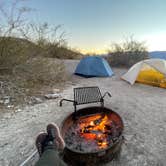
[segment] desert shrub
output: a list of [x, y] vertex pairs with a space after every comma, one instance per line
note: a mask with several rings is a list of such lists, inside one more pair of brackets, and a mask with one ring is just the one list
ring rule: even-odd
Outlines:
[[34, 57], [34, 56], [36, 53], [36, 51], [34, 50], [38, 49], [34, 47], [37, 47], [31, 42], [25, 39], [18, 38], [12, 37], [4, 37], [2, 38], [6, 38], [5, 41], [5, 43], [3, 43], [4, 41], [4, 40], [0, 40], [0, 51], [2, 49], [1, 45], [5, 45], [4, 44], [7, 46], [3, 46], [4, 48], [3, 53], [0, 57], [0, 69], [7, 68], [7, 69], [12, 71], [14, 67], [20, 64], [24, 64], [29, 58]]
[[31, 59], [30, 59], [24, 64], [20, 64], [17, 66], [15, 66], [12, 75], [8, 74], [9, 75], [0, 75], [0, 86], [1, 84], [0, 93], [0, 99], [2, 99], [7, 96], [9, 96], [11, 100], [10, 99], [10, 104], [15, 104], [13, 105], [28, 103], [31, 101], [31, 97], [34, 96], [38, 96], [43, 97], [43, 94], [48, 93], [48, 90], [50, 90], [55, 87], [62, 88], [67, 78], [65, 71], [64, 65], [61, 61], [49, 58], [45, 58], [38, 57]]
[[125, 42], [121, 44], [117, 44], [117, 43], [112, 44], [112, 49], [108, 51], [108, 55], [107, 59], [112, 66], [116, 66], [129, 67], [136, 63], [140, 61], [148, 58], [148, 53], [146, 48], [144, 42], [140, 42], [135, 40], [132, 39], [134, 38], [130, 38], [125, 41]]
[[74, 51], [66, 46], [58, 46], [58, 48], [55, 44], [51, 43], [48, 48], [49, 48], [48, 51], [48, 56], [51, 57], [61, 59], [80, 59], [82, 56], [82, 54], [76, 51]]
[[13, 74], [15, 77], [19, 85], [26, 88], [34, 88], [45, 85], [52, 86], [58, 83], [61, 83], [65, 81], [66, 77], [65, 72], [65, 68], [63, 62], [61, 61], [50, 58], [37, 57], [35, 58], [29, 59], [26, 63], [19, 65], [14, 69]]

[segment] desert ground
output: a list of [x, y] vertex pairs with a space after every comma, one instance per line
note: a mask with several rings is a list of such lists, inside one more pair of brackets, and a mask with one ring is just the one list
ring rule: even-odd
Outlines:
[[[105, 97], [105, 106], [114, 110], [122, 117], [124, 124], [124, 132], [125, 142], [122, 147], [122, 151], [119, 159], [105, 164], [107, 166], [166, 166], [166, 90], [164, 89], [141, 84], [135, 84], [132, 86], [120, 79], [120, 76], [127, 71], [126, 69], [112, 68], [115, 74], [113, 77], [101, 78], [85, 78], [73, 75], [73, 72], [78, 61], [74, 60], [65, 60], [66, 70], [72, 79], [66, 83], [64, 91], [60, 93], [61, 97], [72, 99], [73, 97], [73, 88], [83, 86], [99, 86], [102, 92], [108, 91], [112, 94], [112, 98]], [[56, 122], [59, 126], [64, 118], [73, 111], [73, 105], [70, 103], [64, 102], [63, 107], [59, 107], [59, 100], [62, 98], [57, 98], [57, 99], [45, 101], [46, 102], [32, 106], [27, 106], [23, 109], [18, 109], [14, 112], [7, 112], [0, 115], [0, 166], [15, 166], [19, 165], [36, 150], [35, 145], [35, 139], [39, 131], [45, 131], [46, 125], [50, 122]], [[27, 165], [34, 165], [33, 162], [29, 161]], [[38, 155], [35, 155], [35, 159], [37, 159]]]

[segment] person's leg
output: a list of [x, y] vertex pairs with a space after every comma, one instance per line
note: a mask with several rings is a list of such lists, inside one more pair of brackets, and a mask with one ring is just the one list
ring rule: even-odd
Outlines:
[[66, 164], [60, 159], [58, 151], [57, 151], [53, 149], [48, 149], [44, 151], [41, 157], [38, 162], [37, 162], [35, 166], [66, 166]]
[[37, 162], [35, 166], [64, 166], [66, 165], [61, 159], [59, 155], [58, 149], [59, 150], [63, 150], [63, 149], [65, 145], [63, 140], [60, 134], [59, 129], [57, 125], [53, 123], [52, 123], [47, 126], [47, 134], [45, 133], [40, 133], [37, 137], [36, 142], [36, 146], [38, 150], [40, 158], [38, 162]]

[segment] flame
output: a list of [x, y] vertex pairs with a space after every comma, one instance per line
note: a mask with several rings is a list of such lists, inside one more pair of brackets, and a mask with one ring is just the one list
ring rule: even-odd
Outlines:
[[94, 126], [95, 125], [93, 121], [91, 121], [90, 124], [92, 126]]
[[80, 122], [80, 135], [86, 139], [89, 140], [94, 140], [96, 141], [98, 146], [100, 149], [105, 148], [108, 146], [109, 142], [107, 138], [108, 136], [107, 131], [108, 133], [108, 128], [107, 130], [106, 126], [111, 126], [112, 121], [110, 120], [106, 114], [105, 115], [101, 114], [96, 114], [98, 115], [89, 116], [91, 117], [82, 118]]

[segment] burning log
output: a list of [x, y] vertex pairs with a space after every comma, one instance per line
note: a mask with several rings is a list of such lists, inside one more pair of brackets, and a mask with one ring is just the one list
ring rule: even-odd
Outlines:
[[102, 121], [105, 115], [103, 113], [100, 118], [93, 121], [94, 126], [95, 125], [99, 125]]
[[118, 131], [122, 130], [119, 128], [120, 130], [118, 130], [118, 127], [116, 123], [107, 116], [109, 115], [101, 114], [100, 115], [96, 115], [91, 117], [88, 117], [80, 121], [80, 123], [78, 127], [80, 128], [79, 132], [80, 136], [81, 136], [87, 140], [94, 140], [100, 149], [102, 148], [106, 148], [107, 146], [111, 144], [117, 140], [119, 135], [120, 135], [120, 132]]

